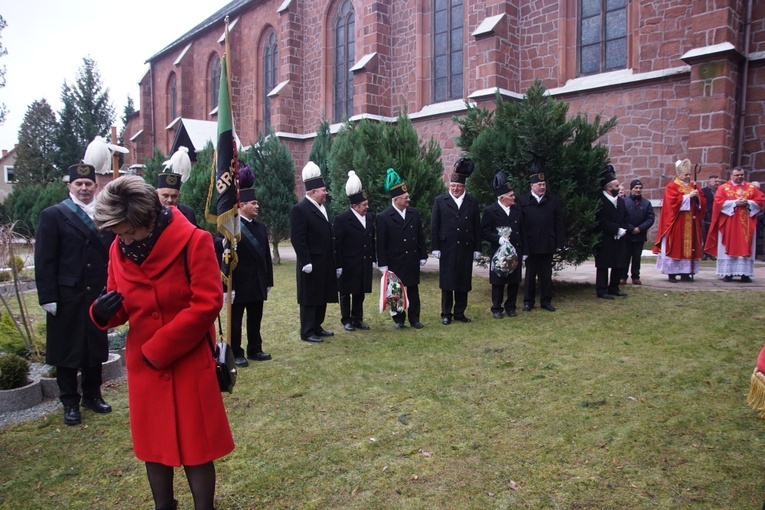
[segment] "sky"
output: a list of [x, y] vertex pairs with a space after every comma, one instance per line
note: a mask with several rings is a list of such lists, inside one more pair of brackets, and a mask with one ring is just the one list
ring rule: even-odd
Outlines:
[[4, 124], [0, 126], [0, 149], [11, 150], [17, 141], [18, 131], [28, 107], [36, 100], [46, 99], [56, 114], [61, 108], [60, 94], [63, 83], [75, 84], [77, 73], [87, 55], [94, 60], [100, 73], [103, 87], [109, 89], [109, 97], [115, 109], [115, 125], [121, 130], [121, 119], [128, 94], [133, 99], [136, 109], [140, 108], [138, 82], [149, 69], [145, 61], [226, 5], [230, 0], [133, 0], [122, 4], [91, 0], [1, 0], [0, 13], [8, 26], [0, 32], [0, 41], [8, 53], [0, 58], [0, 67], [5, 66], [6, 86], [0, 89], [0, 104], [4, 103], [9, 111]]

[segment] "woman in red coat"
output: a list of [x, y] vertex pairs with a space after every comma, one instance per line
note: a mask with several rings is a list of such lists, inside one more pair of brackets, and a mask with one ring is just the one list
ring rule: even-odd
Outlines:
[[126, 360], [131, 429], [135, 456], [146, 463], [147, 474], [157, 509], [175, 509], [178, 502], [173, 497], [173, 467], [183, 465], [197, 510], [213, 509], [215, 482], [214, 460], [233, 450], [234, 445], [216, 376], [211, 347], [215, 333], [214, 322], [222, 305], [221, 283], [211, 235], [191, 225], [175, 207], [163, 207], [158, 200], [155, 190], [140, 177], [126, 176], [109, 183], [97, 197], [94, 222], [99, 229], [113, 231], [117, 236], [110, 250], [107, 289], [91, 306], [91, 318], [103, 329], [130, 322], [126, 343]]

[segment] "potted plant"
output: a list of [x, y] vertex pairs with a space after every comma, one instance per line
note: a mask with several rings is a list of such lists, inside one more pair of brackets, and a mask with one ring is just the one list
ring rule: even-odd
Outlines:
[[39, 381], [31, 381], [29, 377], [30, 362], [15, 354], [1, 354], [0, 359], [0, 412], [5, 412], [25, 409], [40, 404], [42, 400], [42, 389]]

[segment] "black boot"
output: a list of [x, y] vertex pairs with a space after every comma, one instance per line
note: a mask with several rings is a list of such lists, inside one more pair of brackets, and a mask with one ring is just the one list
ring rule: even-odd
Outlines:
[[77, 425], [81, 423], [81, 415], [80, 411], [79, 406], [64, 406], [64, 416], [63, 420], [66, 425]]
[[178, 506], [178, 501], [174, 499], [171, 503], [162, 507], [155, 507], [156, 510], [176, 510]]

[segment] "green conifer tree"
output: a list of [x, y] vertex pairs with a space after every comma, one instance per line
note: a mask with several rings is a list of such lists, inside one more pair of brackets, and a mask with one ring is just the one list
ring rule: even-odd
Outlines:
[[598, 140], [616, 126], [616, 118], [605, 120], [599, 115], [594, 115], [591, 122], [584, 114], [568, 115], [569, 104], [551, 98], [539, 80], [527, 92], [522, 101], [506, 102], [498, 95], [494, 112], [469, 106], [467, 116], [455, 119], [460, 125], [461, 133], [455, 143], [474, 160], [477, 169], [467, 182], [468, 188], [484, 206], [495, 200], [490, 185], [495, 169], [504, 171], [519, 197], [529, 189], [527, 174], [529, 163], [535, 159], [543, 159], [548, 189], [560, 198], [563, 211], [566, 240], [564, 249], [554, 257], [557, 264], [579, 264], [591, 256], [599, 238], [594, 230], [600, 188], [599, 177], [609, 160], [607, 147], [598, 144]]
[[[213, 235], [217, 233], [217, 225], [207, 221], [205, 211], [208, 194], [210, 190], [214, 150], [212, 142], [208, 142], [204, 150], [196, 154], [197, 158], [191, 169], [189, 178], [181, 187], [181, 193], [180, 202], [193, 208], [195, 212], [198, 224], [202, 228], [212, 233]], [[216, 203], [217, 195], [213, 193], [211, 204], [210, 214], [216, 214]]]
[[435, 196], [445, 192], [443, 180], [443, 166], [440, 160], [441, 148], [433, 138], [426, 144], [422, 143], [407, 114], [402, 112], [395, 123], [385, 123], [364, 119], [356, 123], [347, 122], [339, 132], [332, 146], [329, 163], [332, 173], [332, 192], [339, 210], [348, 207], [345, 185], [349, 171], [354, 170], [361, 180], [370, 202], [370, 211], [375, 214], [388, 207], [391, 201], [384, 188], [384, 180], [388, 168], [394, 168], [406, 183], [411, 199], [411, 205], [419, 210], [427, 235], [429, 231], [430, 213]]
[[261, 137], [257, 144], [251, 146], [242, 157], [242, 161], [246, 162], [252, 170], [255, 176], [255, 188], [260, 208], [258, 217], [266, 226], [272, 246], [272, 257], [274, 265], [279, 265], [281, 260], [278, 248], [278, 244], [289, 237], [289, 216], [291, 208], [298, 202], [295, 193], [295, 168], [292, 156], [287, 147], [275, 136], [271, 135], [266, 138]]

